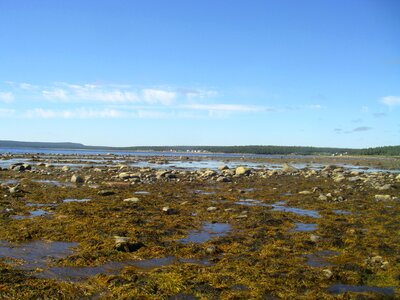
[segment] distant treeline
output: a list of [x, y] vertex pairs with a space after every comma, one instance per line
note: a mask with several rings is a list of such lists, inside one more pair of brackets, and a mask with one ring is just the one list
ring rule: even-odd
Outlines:
[[317, 147], [291, 146], [266, 146], [260, 145], [238, 146], [146, 146], [124, 147], [113, 147], [91, 146], [75, 143], [55, 143], [33, 142], [3, 141], [0, 140], [0, 147], [7, 148], [36, 148], [59, 149], [68, 149], [122, 151], [175, 151], [179, 152], [194, 151], [200, 151], [218, 153], [258, 154], [281, 155], [361, 155], [396, 156], [400, 156], [400, 146], [390, 146], [370, 148], [361, 149], [341, 148]]
[[358, 154], [361, 155], [374, 155], [393, 156], [400, 156], [400, 146], [386, 146], [382, 147], [379, 147], [362, 149], [358, 150]]
[[248, 146], [166, 146], [144, 147], [145, 146], [137, 147], [129, 147], [130, 150], [145, 151], [143, 150], [162, 151], [171, 151], [169, 150], [178, 151], [202, 151], [218, 153], [227, 153], [250, 154], [259, 154], [282, 155], [296, 154], [301, 155], [326, 154], [343, 153], [347, 153], [353, 150], [350, 149], [336, 148], [303, 147], [299, 146], [271, 146], [252, 145]]

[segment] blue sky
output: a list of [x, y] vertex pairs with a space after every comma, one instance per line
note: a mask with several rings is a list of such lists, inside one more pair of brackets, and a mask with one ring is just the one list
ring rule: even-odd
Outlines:
[[164, 0], [128, 1], [87, 1], [1, 0], [0, 5], [0, 139], [35, 141], [67, 141], [95, 145], [125, 146], [136, 145], [300, 145], [345, 147], [367, 147], [400, 144], [400, 2], [396, 0], [340, 0], [210, 1]]

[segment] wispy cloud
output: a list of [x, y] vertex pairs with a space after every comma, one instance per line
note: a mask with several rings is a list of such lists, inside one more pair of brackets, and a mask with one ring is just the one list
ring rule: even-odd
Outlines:
[[353, 133], [369, 131], [373, 129], [372, 127], [364, 126], [360, 126], [355, 128], [354, 128], [350, 130], [345, 130], [341, 128], [335, 128], [334, 131], [335, 133], [340, 134], [349, 134]]
[[351, 132], [363, 132], [367, 131], [372, 130], [372, 128], [367, 126], [359, 126], [361, 127], [357, 127], [351, 130]]
[[390, 107], [399, 106], [400, 104], [400, 96], [386, 96], [381, 98], [381, 102], [385, 105], [389, 106]]
[[377, 113], [373, 113], [373, 116], [377, 118], [386, 117], [387, 115], [387, 113], [379, 112]]
[[143, 93], [143, 98], [147, 103], [151, 104], [155, 104], [159, 103], [165, 105], [170, 105], [176, 97], [176, 93], [174, 92], [164, 90], [156, 89], [145, 89], [141, 92]]
[[189, 99], [189, 100], [200, 99], [208, 98], [212, 98], [216, 97], [220, 95], [220, 93], [214, 90], [204, 89], [195, 89], [183, 88], [179, 88], [178, 90], [177, 88], [177, 93], [182, 95]]
[[103, 118], [117, 118], [121, 117], [125, 114], [121, 111], [110, 109], [94, 110], [92, 109], [82, 108], [71, 110], [53, 110], [49, 109], [35, 108], [37, 109], [29, 110], [23, 115], [28, 118], [36, 118], [49, 119], [53, 118], [64, 119], [82, 119]]
[[14, 97], [13, 93], [9, 92], [0, 92], [0, 102], [6, 103], [10, 103], [14, 101]]
[[189, 105], [184, 105], [181, 107], [194, 110], [221, 111], [228, 112], [252, 112], [269, 111], [273, 111], [273, 109], [271, 108], [266, 108], [258, 106], [252, 105], [227, 104], [187, 104]]

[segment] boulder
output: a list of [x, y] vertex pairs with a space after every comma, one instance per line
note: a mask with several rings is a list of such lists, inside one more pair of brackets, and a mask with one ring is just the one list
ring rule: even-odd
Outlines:
[[235, 175], [239, 175], [237, 176], [244, 175], [249, 175], [251, 171], [250, 169], [242, 166], [238, 166], [240, 167], [237, 167], [235, 171]]
[[84, 179], [79, 175], [74, 174], [71, 178], [71, 182], [74, 183], [83, 183], [84, 181]]
[[298, 171], [298, 169], [286, 163], [284, 165], [283, 163], [282, 170], [285, 173], [293, 173]]

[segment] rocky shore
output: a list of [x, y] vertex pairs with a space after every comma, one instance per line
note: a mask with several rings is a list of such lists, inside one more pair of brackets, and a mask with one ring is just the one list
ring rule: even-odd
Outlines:
[[368, 169], [373, 167], [396, 166], [399, 160], [347, 158], [276, 158], [271, 160], [249, 159], [138, 157], [110, 155], [10, 155], [3, 154], [0, 161], [0, 298], [97, 299], [368, 299], [400, 298], [400, 176], [398, 172]]

